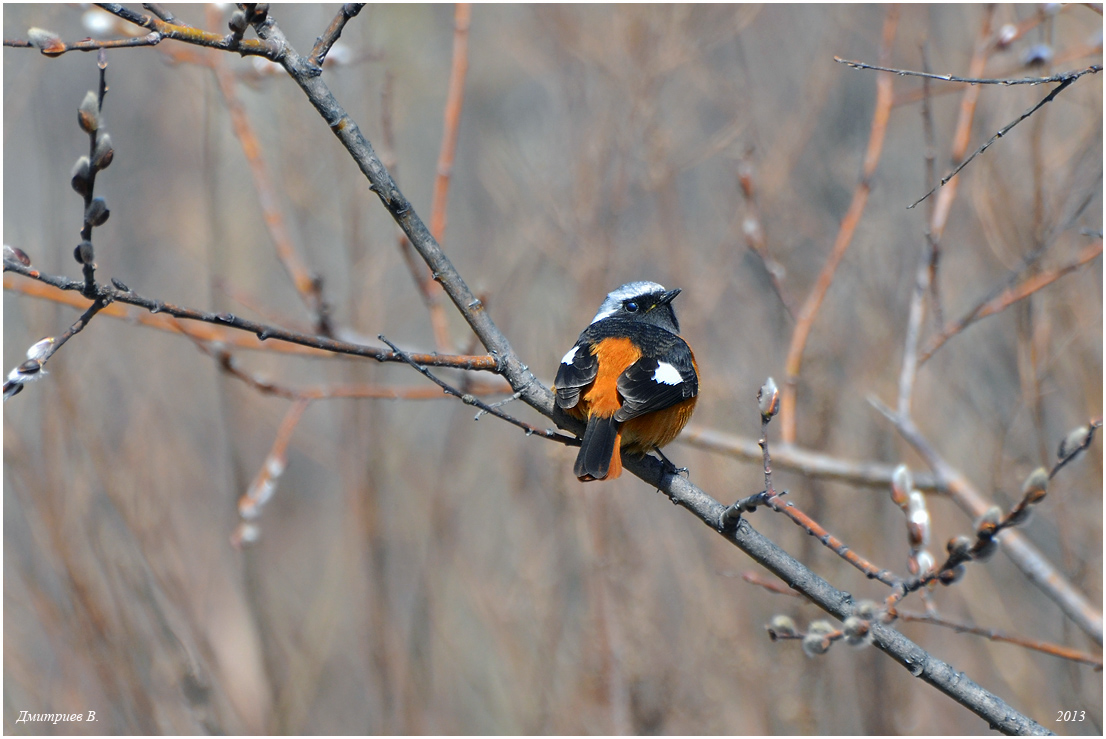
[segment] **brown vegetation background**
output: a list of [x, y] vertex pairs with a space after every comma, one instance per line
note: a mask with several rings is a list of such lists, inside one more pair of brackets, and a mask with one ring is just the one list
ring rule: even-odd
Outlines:
[[[780, 612], [804, 625], [820, 613], [740, 579], [752, 566], [743, 554], [635, 478], [582, 486], [571, 475], [574, 450], [531, 437], [455, 401], [328, 400], [311, 404], [293, 435], [286, 470], [260, 521], [262, 540], [244, 552], [227, 543], [238, 521], [235, 504], [263, 462], [289, 404], [232, 379], [187, 339], [100, 315], [49, 362], [49, 375], [4, 406], [4, 728], [7, 733], [986, 733], [986, 725], [876, 652], [843, 647], [809, 660], [794, 642], [770, 643], [762, 626]], [[825, 261], [858, 179], [869, 132], [877, 74], [834, 63], [834, 55], [876, 63], [886, 8], [869, 6], [494, 7], [473, 8], [467, 81], [443, 247], [523, 358], [546, 383], [608, 289], [637, 278], [685, 289], [675, 307], [703, 374], [695, 426], [757, 437], [756, 390], [769, 374], [780, 381], [793, 323], [741, 229], [751, 210], [737, 185], [740, 167], [751, 167], [767, 252], [783, 266], [782, 295], [798, 307]], [[110, 51], [105, 116], [117, 156], [96, 182], [113, 215], [95, 234], [100, 280], [115, 276], [145, 296], [309, 330], [310, 320], [277, 260], [225, 102], [209, 69], [168, 58], [187, 47], [165, 40], [159, 47]], [[1015, 501], [1026, 473], [1051, 461], [1066, 432], [1102, 414], [1102, 267], [1100, 258], [952, 339], [918, 372], [914, 419], [947, 460], [1000, 505]], [[805, 354], [798, 394], [798, 444], [842, 458], [925, 467], [866, 398], [895, 403], [910, 293], [924, 240], [924, 208], [905, 209], [925, 191], [923, 121], [918, 101], [895, 105], [867, 209], [821, 309]], [[394, 223], [302, 93], [282, 74], [248, 80], [254, 61], [227, 54], [293, 240], [324, 283], [339, 329], [370, 344], [380, 332], [409, 350], [434, 350], [430, 322], [399, 250]], [[965, 168], [943, 240], [938, 283], [946, 319], [962, 316], [1046, 240], [1045, 268], [1069, 263], [1102, 229], [1102, 77], [1084, 77]], [[369, 6], [347, 26], [341, 42], [356, 60], [323, 73], [336, 96], [395, 171], [413, 206], [428, 219], [452, 49], [453, 6]], [[97, 80], [96, 55], [4, 49], [4, 241], [25, 250], [43, 272], [81, 275], [72, 258], [82, 209], [68, 182], [73, 161], [88, 149], [75, 109]], [[899, 625], [909, 637], [1057, 733], [1102, 733], [1102, 674], [1087, 666], [922, 624]], [[1061, 473], [1024, 533], [1094, 602], [1102, 602], [1101, 441]], [[942, 615], [1095, 652], [1101, 651], [1000, 554], [934, 597]], [[781, 471], [775, 484], [855, 550], [902, 573], [908, 549], [902, 515], [884, 489], [829, 483]], [[1074, 5], [991, 57], [986, 76], [1033, 76], [1100, 63], [1102, 16]], [[985, 10], [960, 5], [903, 7], [890, 65], [920, 70], [923, 40], [935, 72], [965, 74]], [[409, 387], [426, 382], [408, 368], [348, 358], [308, 359], [258, 352], [236, 354], [241, 366], [287, 386], [360, 382]], [[79, 315], [71, 307], [4, 291], [4, 372], [17, 365], [31, 342], [61, 332]], [[727, 502], [763, 489], [760, 465], [674, 443], [667, 452], [702, 489]], [[785, 520], [762, 508], [751, 522], [833, 584], [863, 598], [887, 594]], [[1047, 87], [982, 88], [971, 149], [1040, 100]], [[64, 6], [6, 6], [4, 38], [23, 38], [33, 25], [79, 41], [81, 9]], [[337, 8], [273, 5], [272, 16], [304, 55]], [[962, 87], [932, 83], [938, 173], [945, 173]], [[936, 553], [973, 523], [938, 493], [929, 495]], [[98, 724], [15, 724], [21, 712], [97, 712]], [[1096, 51], [1027, 70], [1021, 56], [1042, 41], [1057, 53], [1099, 44]], [[1032, 18], [1038, 6], [998, 6], [991, 28]], [[452, 311], [449, 326], [456, 349], [480, 352]], [[896, 96], [921, 90], [918, 78], [894, 78]], [[550, 424], [516, 402], [505, 409], [544, 427]], [[1059, 710], [1087, 711], [1084, 723], [1056, 723]], [[204, 26], [200, 8], [180, 7], [182, 19]]]

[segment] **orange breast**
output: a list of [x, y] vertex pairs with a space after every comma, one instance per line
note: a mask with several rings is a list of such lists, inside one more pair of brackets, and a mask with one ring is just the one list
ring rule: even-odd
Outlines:
[[622, 425], [621, 432], [622, 436], [621, 445], [622, 449], [630, 453], [639, 455], [649, 453], [656, 447], [663, 447], [675, 439], [691, 418], [697, 401], [697, 396], [685, 400], [662, 410], [629, 420]]

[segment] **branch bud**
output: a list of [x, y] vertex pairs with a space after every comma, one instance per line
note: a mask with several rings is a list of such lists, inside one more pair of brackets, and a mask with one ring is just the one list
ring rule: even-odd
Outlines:
[[895, 469], [892, 476], [891, 487], [891, 494], [893, 502], [901, 507], [905, 507], [908, 497], [913, 489], [913, 484], [912, 475], [906, 464], [900, 464]]
[[770, 637], [774, 641], [780, 638], [794, 637], [798, 633], [797, 628], [793, 620], [789, 617], [785, 615], [780, 614], [773, 617], [770, 622], [766, 627]]
[[778, 388], [772, 377], [769, 377], [758, 392], [758, 406], [763, 420], [770, 420], [779, 410], [779, 393]]
[[91, 241], [84, 240], [74, 249], [74, 257], [77, 262], [83, 265], [88, 264], [92, 264], [94, 260], [94, 250]]
[[819, 620], [811, 623], [808, 628], [808, 632], [802, 641], [802, 648], [809, 658], [826, 653], [832, 644], [832, 636], [837, 631], [829, 621]]
[[31, 261], [28, 255], [21, 249], [5, 244], [3, 246], [3, 255], [5, 259], [12, 259], [27, 267], [31, 266]]
[[236, 10], [231, 16], [228, 24], [231, 31], [235, 34], [240, 36], [244, 33], [247, 26], [247, 21], [245, 13], [240, 10]]
[[100, 110], [99, 99], [96, 93], [90, 90], [86, 94], [79, 108], [78, 115], [78, 121], [81, 128], [87, 133], [93, 133], [97, 131], [100, 125]]
[[846, 643], [851, 646], [864, 646], [869, 643], [871, 627], [870, 622], [855, 615], [849, 617], [843, 622], [842, 631], [844, 632]]
[[996, 533], [998, 526], [1002, 519], [1002, 512], [1000, 508], [996, 506], [991, 506], [981, 517], [977, 523], [976, 528], [977, 534], [982, 537], [989, 537]]
[[90, 164], [88, 156], [83, 156], [78, 159], [73, 168], [71, 175], [71, 185], [75, 192], [83, 197], [87, 197], [90, 194], [92, 185]]
[[86, 222], [94, 226], [100, 226], [108, 220], [110, 213], [103, 198], [98, 197], [93, 199], [86, 210], [85, 217]]
[[1028, 504], [1035, 504], [1041, 501], [1047, 495], [1047, 491], [1049, 480], [1047, 471], [1042, 467], [1037, 467], [1027, 478], [1023, 486], [1023, 495]]
[[27, 359], [41, 362], [47, 356], [55, 342], [55, 337], [46, 337], [30, 347], [26, 353]]
[[49, 56], [57, 56], [66, 51], [66, 47], [58, 35], [50, 31], [36, 27], [31, 27], [27, 32], [30, 42], [43, 54]]
[[978, 540], [973, 549], [973, 557], [976, 561], [983, 562], [991, 558], [998, 549], [999, 544], [997, 539], [991, 538]]
[[92, 159], [92, 165], [98, 170], [106, 169], [113, 162], [114, 152], [110, 136], [104, 131], [97, 132], [97, 138]]
[[1086, 426], [1081, 426], [1070, 432], [1061, 443], [1058, 450], [1058, 458], [1063, 459], [1072, 454], [1078, 449], [1086, 443], [1087, 436], [1090, 434], [1090, 429]]
[[946, 548], [950, 559], [958, 563], [967, 560], [971, 558], [971, 552], [972, 542], [969, 537], [961, 535], [953, 538], [948, 541]]

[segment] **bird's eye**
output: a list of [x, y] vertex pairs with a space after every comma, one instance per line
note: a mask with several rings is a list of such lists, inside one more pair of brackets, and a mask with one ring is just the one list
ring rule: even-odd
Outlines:
[[638, 311], [640, 305], [635, 301], [631, 300], [625, 302], [623, 308], [628, 312], [633, 313]]

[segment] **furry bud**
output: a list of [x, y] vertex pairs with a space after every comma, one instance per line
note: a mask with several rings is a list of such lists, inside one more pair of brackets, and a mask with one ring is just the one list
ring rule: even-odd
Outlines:
[[77, 262], [83, 265], [88, 264], [92, 264], [94, 260], [94, 250], [91, 241], [84, 240], [74, 249], [74, 257]]
[[92, 165], [98, 170], [106, 169], [112, 163], [114, 156], [114, 152], [109, 134], [104, 131], [98, 131], [96, 142], [92, 159]]
[[93, 199], [86, 210], [85, 217], [86, 222], [94, 226], [100, 226], [108, 220], [110, 213], [103, 198], [98, 197]]
[[93, 133], [98, 130], [100, 123], [100, 108], [98, 96], [95, 92], [90, 90], [86, 94], [79, 108], [78, 115], [78, 121], [81, 128], [87, 133]]
[[763, 419], [767, 420], [772, 418], [779, 411], [779, 393], [778, 388], [772, 377], [769, 377], [759, 391], [757, 396], [758, 400], [758, 406]]
[[36, 27], [31, 27], [27, 32], [28, 38], [33, 45], [40, 50], [42, 54], [49, 56], [57, 56], [66, 51], [66, 47], [58, 35], [50, 31]]
[[83, 197], [87, 197], [90, 194], [92, 185], [90, 164], [88, 156], [83, 156], [78, 159], [73, 168], [71, 175], [71, 185], [75, 192]]

